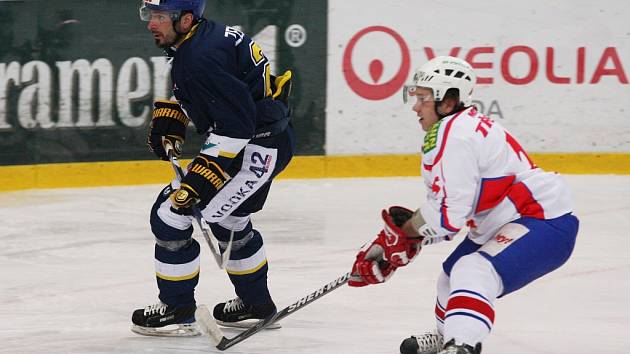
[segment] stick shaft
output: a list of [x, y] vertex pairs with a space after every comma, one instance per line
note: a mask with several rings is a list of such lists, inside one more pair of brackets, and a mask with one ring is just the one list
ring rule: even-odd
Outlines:
[[[297, 301], [281, 310], [275, 315], [260, 321], [250, 328], [232, 338], [223, 337], [218, 339], [217, 333], [221, 333], [216, 324], [213, 320], [213, 329], [207, 331], [213, 339], [216, 344], [217, 349], [224, 350], [229, 348], [241, 342], [259, 332], [274, 323], [296, 312], [307, 305], [315, 301], [346, 284], [350, 277], [350, 273], [346, 273], [333, 281], [308, 294]], [[203, 325], [208, 325], [205, 320]]]
[[[200, 210], [197, 205], [193, 205], [191, 209], [196, 220], [208, 245], [219, 268], [223, 269], [225, 261], [224, 262], [220, 253], [215, 246], [210, 237], [210, 233], [209, 228], [207, 224], [204, 220]], [[183, 179], [184, 175], [180, 165], [177, 157], [173, 153], [173, 149], [167, 149], [168, 158], [175, 172], [177, 178], [180, 182]]]

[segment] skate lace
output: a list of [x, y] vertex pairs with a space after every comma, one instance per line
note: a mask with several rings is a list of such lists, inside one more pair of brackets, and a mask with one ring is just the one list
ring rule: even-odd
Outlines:
[[240, 298], [236, 298], [234, 299], [228, 300], [225, 304], [223, 311], [224, 313], [235, 312], [240, 310], [244, 308], [244, 304]]
[[441, 349], [442, 343], [442, 336], [438, 333], [432, 332], [428, 332], [421, 335], [415, 336], [417, 342], [419, 347], [419, 350], [424, 351], [428, 351], [437, 349]]
[[163, 316], [166, 311], [167, 307], [168, 306], [160, 301], [158, 303], [147, 306], [144, 311], [145, 316], [148, 316], [153, 314], [158, 313]]

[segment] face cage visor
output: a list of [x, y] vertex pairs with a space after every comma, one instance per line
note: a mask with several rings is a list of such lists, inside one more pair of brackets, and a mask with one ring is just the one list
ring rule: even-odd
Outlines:
[[402, 93], [403, 99], [404, 104], [407, 105], [414, 106], [418, 100], [422, 102], [433, 101], [434, 99], [433, 94], [423, 95], [419, 95], [417, 91], [418, 86], [413, 84], [409, 85], [404, 85]]
[[402, 93], [403, 103], [406, 104], [411, 104], [415, 103], [412, 97], [414, 97], [416, 92], [416, 86], [414, 85], [404, 85], [403, 88]]
[[181, 12], [176, 10], [159, 10], [153, 9], [147, 6], [146, 1], [142, 1], [139, 10], [139, 15], [141, 20], [147, 22], [153, 19], [157, 19], [158, 22], [163, 23], [169, 18], [173, 21], [179, 20]]

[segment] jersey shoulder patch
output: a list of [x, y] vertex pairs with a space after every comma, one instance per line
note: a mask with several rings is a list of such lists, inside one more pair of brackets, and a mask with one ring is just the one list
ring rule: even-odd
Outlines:
[[434, 124], [433, 125], [425, 135], [424, 140], [423, 146], [422, 148], [423, 154], [426, 154], [432, 150], [437, 146], [437, 140], [439, 128], [443, 120], [440, 120]]
[[254, 65], [258, 66], [260, 64], [266, 59], [265, 55], [263, 53], [262, 49], [256, 42], [252, 40], [249, 45], [250, 51], [250, 56]]

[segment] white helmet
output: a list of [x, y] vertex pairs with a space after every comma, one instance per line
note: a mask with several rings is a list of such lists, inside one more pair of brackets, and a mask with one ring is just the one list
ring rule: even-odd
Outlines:
[[473, 88], [476, 82], [476, 76], [471, 65], [462, 59], [450, 56], [438, 56], [421, 66], [414, 74], [412, 83], [404, 87], [403, 99], [406, 104], [409, 96], [414, 94], [416, 87], [422, 87], [432, 90], [435, 101], [441, 101], [448, 89], [453, 88], [458, 89], [460, 102], [467, 106], [472, 105], [472, 94]]

